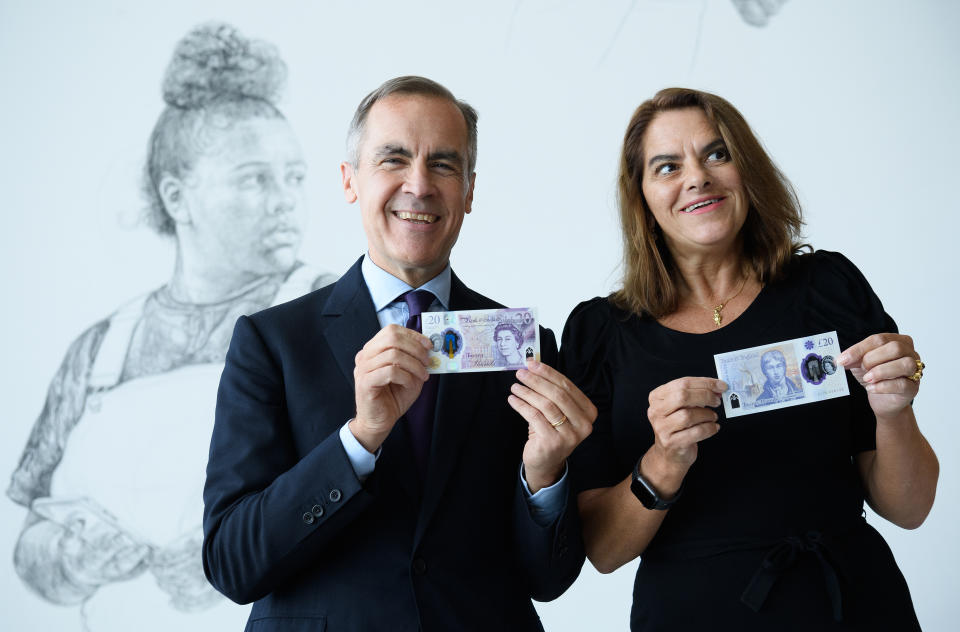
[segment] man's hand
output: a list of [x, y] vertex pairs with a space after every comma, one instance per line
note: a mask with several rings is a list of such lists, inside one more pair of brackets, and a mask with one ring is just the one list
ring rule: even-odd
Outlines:
[[398, 419], [406, 412], [416, 399], [429, 376], [426, 369], [429, 349], [433, 347], [428, 339], [414, 330], [391, 324], [384, 328], [366, 344], [356, 356], [354, 370], [356, 415], [349, 425], [350, 430], [364, 448], [374, 453], [387, 437]]
[[579, 443], [590, 434], [597, 415], [597, 408], [573, 383], [559, 372], [540, 362], [528, 360], [528, 368], [517, 371], [518, 382], [512, 386], [508, 402], [528, 423], [528, 439], [523, 452], [523, 459], [526, 481], [532, 493], [554, 484], [562, 475], [565, 460]]

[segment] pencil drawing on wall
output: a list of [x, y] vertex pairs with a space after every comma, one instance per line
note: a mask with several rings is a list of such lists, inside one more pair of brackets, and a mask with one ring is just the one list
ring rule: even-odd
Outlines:
[[13, 501], [30, 509], [13, 553], [16, 573], [37, 595], [54, 604], [79, 607], [79, 625], [88, 630], [128, 629], [135, 620], [138, 629], [201, 629], [202, 615], [228, 607], [247, 615], [212, 589], [200, 566], [202, 489], [218, 381], [236, 317], [288, 300], [334, 281], [334, 276], [311, 268], [297, 260], [305, 216], [303, 185], [306, 167], [296, 136], [276, 104], [286, 77], [286, 67], [272, 44], [246, 38], [228, 24], [210, 23], [196, 27], [177, 44], [162, 84], [164, 107], [149, 138], [142, 188], [146, 201], [145, 224], [175, 243], [176, 255], [168, 283], [128, 302], [83, 332], [70, 346], [53, 380], [6, 493]]

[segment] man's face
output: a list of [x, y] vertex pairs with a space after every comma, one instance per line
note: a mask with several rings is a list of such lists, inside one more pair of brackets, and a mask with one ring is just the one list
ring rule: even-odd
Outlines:
[[785, 378], [785, 364], [776, 357], [774, 356], [769, 356], [763, 360], [762, 369], [769, 381], [774, 384], [779, 384], [783, 382]]
[[392, 95], [375, 103], [368, 114], [360, 143], [357, 167], [343, 162], [341, 169], [345, 199], [351, 203], [359, 201], [370, 256], [375, 264], [414, 287], [418, 287], [438, 274], [446, 266], [452, 248], [457, 239], [465, 214], [471, 212], [475, 175], [467, 172], [467, 129], [463, 116], [455, 104], [443, 98], [415, 95]]

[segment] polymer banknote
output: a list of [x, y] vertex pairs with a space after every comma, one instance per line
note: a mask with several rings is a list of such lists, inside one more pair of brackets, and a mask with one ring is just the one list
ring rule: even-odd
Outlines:
[[489, 371], [514, 370], [525, 367], [528, 357], [540, 361], [539, 330], [535, 308], [505, 308], [482, 310], [467, 310], [444, 312], [423, 312], [422, 317], [422, 333], [432, 341], [433, 347], [429, 359], [428, 372], [438, 374]]
[[844, 370], [836, 361], [841, 352], [836, 332], [829, 332], [785, 341], [714, 355], [718, 377], [729, 385], [722, 397], [725, 414], [730, 418], [849, 395], [849, 391]]

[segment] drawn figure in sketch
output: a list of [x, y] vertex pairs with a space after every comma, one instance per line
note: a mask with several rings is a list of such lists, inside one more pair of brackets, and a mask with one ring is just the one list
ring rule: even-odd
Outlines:
[[757, 406], [773, 404], [795, 398], [803, 393], [802, 389], [786, 374], [786, 361], [782, 352], [776, 349], [764, 353], [761, 357], [761, 369], [767, 378], [762, 391], [755, 402]]
[[519, 329], [515, 326], [509, 323], [500, 322], [494, 330], [495, 366], [525, 366], [525, 361], [523, 356], [520, 351], [524, 341], [523, 336]]
[[335, 277], [308, 268], [297, 260], [305, 214], [303, 188], [306, 165], [292, 129], [275, 104], [287, 71], [273, 46], [243, 37], [227, 24], [205, 24], [191, 31], [177, 46], [162, 85], [165, 106], [150, 137], [143, 186], [148, 202], [147, 223], [176, 242], [176, 258], [167, 284], [124, 305], [75, 339], [52, 383], [7, 492], [12, 500], [31, 509], [13, 555], [17, 574], [41, 597], [58, 604], [82, 604], [83, 623], [88, 629], [129, 628], [128, 612], [144, 624], [138, 629], [167, 629], [164, 617], [190, 613], [182, 621], [195, 622], [198, 613], [228, 602], [207, 583], [200, 564], [202, 492], [218, 380], [236, 319], [332, 282]]

